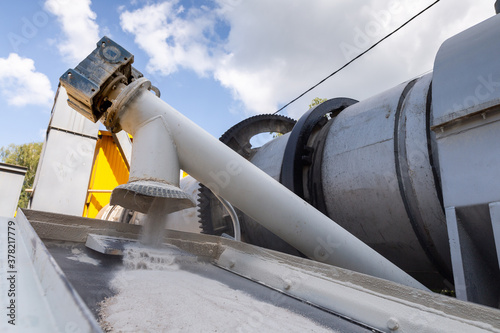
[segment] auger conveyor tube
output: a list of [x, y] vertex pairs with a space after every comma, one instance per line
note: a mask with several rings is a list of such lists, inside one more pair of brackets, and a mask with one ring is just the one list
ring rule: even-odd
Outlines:
[[[160, 137], [169, 136], [177, 152], [180, 167], [214, 192], [312, 259], [420, 289], [427, 290], [427, 288], [302, 199], [218, 140], [149, 91], [150, 82], [142, 78], [127, 86], [123, 83], [117, 88], [129, 91], [114, 98], [113, 104], [122, 106], [114, 113], [114, 125], [133, 135], [140, 135], [142, 126], [161, 121], [162, 125], [154, 127], [166, 132], [158, 135], [146, 134], [150, 140]], [[140, 162], [146, 166], [168, 160], [160, 156], [151, 154], [151, 160]], [[134, 140], [141, 141], [144, 147], [143, 139], [134, 136]], [[158, 167], [168, 169], [169, 165], [158, 165]], [[60, 82], [66, 87], [64, 75]], [[68, 90], [75, 90], [75, 86], [68, 86]], [[158, 146], [158, 142], [151, 142], [151, 146]]]
[[[161, 117], [165, 131], [169, 131], [176, 147], [181, 168], [219, 195], [306, 255], [313, 259], [421, 289], [427, 288], [342, 228], [330, 219], [239, 155], [167, 104], [144, 88], [129, 103], [123, 113], [123, 119], [120, 123], [123, 129], [131, 133], [137, 132], [137, 128], [152, 118]], [[147, 162], [156, 163], [157, 159]]]

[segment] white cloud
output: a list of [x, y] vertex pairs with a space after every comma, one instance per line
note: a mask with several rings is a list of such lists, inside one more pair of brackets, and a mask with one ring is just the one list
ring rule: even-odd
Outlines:
[[[179, 67], [190, 68], [200, 75], [204, 75], [213, 67], [208, 45], [210, 41], [205, 33], [211, 29], [213, 22], [213, 13], [205, 9], [193, 9], [185, 13], [184, 7], [178, 5], [178, 1], [171, 1], [157, 4], [147, 5], [133, 12], [125, 11], [121, 13], [120, 18], [121, 25], [124, 31], [131, 33], [135, 36], [135, 41], [150, 57], [147, 67], [148, 72], [158, 72], [164, 75], [177, 71]], [[178, 14], [182, 14], [187, 18], [180, 18]]]
[[71, 63], [78, 63], [94, 50], [99, 39], [99, 27], [95, 20], [97, 16], [90, 8], [91, 0], [47, 0], [45, 3], [45, 8], [58, 17], [64, 37], [58, 39], [56, 44], [58, 49], [66, 62]]
[[42, 73], [37, 72], [33, 60], [28, 58], [21, 58], [17, 53], [12, 53], [6, 58], [0, 58], [0, 89], [3, 96], [9, 105], [20, 107], [28, 105], [45, 105], [50, 106], [54, 95], [48, 77]]
[[[231, 88], [236, 98], [240, 99], [251, 112], [272, 112], [328, 75], [352, 58], [346, 58], [341, 48], [342, 43], [358, 46], [361, 52], [431, 3], [432, 1], [419, 2], [408, 0], [393, 1], [379, 0], [359, 0], [346, 2], [323, 0], [305, 2], [298, 0], [277, 0], [273, 1], [259, 0], [239, 2], [236, 6], [226, 5], [227, 0], [218, 0], [231, 29], [224, 49], [230, 54], [213, 72], [225, 87]], [[463, 0], [437, 5], [363, 57], [287, 108], [289, 114], [297, 118], [307, 110], [307, 106], [314, 97], [332, 98], [341, 96], [364, 99], [409, 79], [432, 68], [435, 55], [441, 43], [450, 36], [485, 18], [494, 14], [491, 5], [478, 9], [478, 4], [471, 0]]]
[[[148, 3], [138, 10], [122, 12], [120, 19], [123, 30], [134, 35], [135, 41], [150, 57], [147, 69], [150, 73], [167, 75], [181, 68], [190, 69], [201, 75], [211, 75], [232, 92], [234, 99], [242, 102], [248, 113], [263, 113], [272, 112], [351, 59], [342, 46], [349, 45], [361, 52], [431, 3], [407, 0], [364, 0], [342, 1], [318, 0], [305, 2], [301, 0], [255, 0], [251, 1], [231, 0], [215, 0], [214, 8], [184, 8], [174, 0], [155, 4]], [[447, 38], [495, 13], [491, 4], [483, 5], [471, 0], [462, 0], [451, 2], [441, 2], [379, 46], [288, 108], [288, 113], [296, 118], [301, 115], [314, 97], [332, 98], [341, 96], [364, 99], [409, 79], [432, 68], [433, 60], [440, 45]], [[215, 27], [222, 22], [230, 26], [229, 35], [219, 38]]]

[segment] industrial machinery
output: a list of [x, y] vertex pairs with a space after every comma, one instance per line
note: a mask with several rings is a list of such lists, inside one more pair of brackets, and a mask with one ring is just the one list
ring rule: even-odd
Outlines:
[[[101, 40], [98, 48], [80, 65], [64, 74], [61, 81], [68, 91], [70, 105], [93, 122], [101, 118], [110, 131], [118, 132], [123, 128], [135, 137], [129, 182], [113, 190], [111, 202], [146, 214], [154, 197], [167, 198], [162, 205], [168, 205], [166, 213], [193, 205], [177, 186], [180, 166], [219, 196], [223, 197], [246, 214], [242, 222], [245, 234], [257, 244], [293, 253], [414, 286], [419, 286], [371, 251], [373, 249], [429, 288], [439, 290], [454, 285], [458, 298], [499, 307], [499, 266], [495, 216], [500, 194], [494, 171], [497, 167], [496, 134], [500, 72], [495, 54], [500, 44], [500, 38], [494, 29], [500, 19], [496, 16], [444, 42], [437, 56], [434, 72], [400, 85], [377, 96], [361, 102], [346, 98], [334, 98], [308, 111], [290, 131], [290, 121], [274, 117], [254, 119], [246, 126], [228, 132], [223, 141], [288, 188], [295, 197], [219, 143], [203, 136], [201, 131], [149, 92], [151, 84], [131, 67], [132, 55], [107, 38]], [[209, 197], [200, 200], [202, 224], [205, 232], [214, 233], [218, 223], [224, 225], [224, 218], [212, 211], [223, 211]], [[248, 150], [249, 138], [263, 131], [285, 133], [256, 151]], [[466, 150], [468, 159], [478, 162], [474, 168], [459, 162]]]
[[[129, 180], [113, 189], [109, 204], [145, 214], [146, 224], [142, 226], [31, 211], [17, 211], [26, 263], [31, 260], [45, 290], [59, 290], [46, 296], [53, 301], [63, 297], [69, 309], [58, 308], [53, 316], [66, 321], [58, 327], [68, 331], [68, 315], [77, 327], [90, 331], [100, 331], [86, 306], [95, 308], [100, 301], [116, 296], [107, 281], [124, 267], [147, 268], [145, 262], [131, 263], [131, 258], [147, 258], [149, 264], [175, 262], [185, 269], [264, 298], [281, 299], [274, 294], [287, 298], [281, 304], [339, 331], [405, 332], [428, 331], [459, 332], [500, 332], [500, 181], [496, 173], [500, 165], [500, 59], [499, 14], [445, 41], [437, 54], [433, 72], [401, 84], [363, 102], [344, 97], [333, 98], [307, 111], [297, 122], [282, 116], [259, 115], [241, 122], [217, 140], [159, 98], [159, 91], [132, 65], [134, 56], [109, 38], [103, 36], [92, 53], [75, 68], [64, 73], [60, 82], [67, 91], [69, 105], [92, 122], [100, 121], [114, 134], [124, 131], [134, 136]], [[203, 234], [171, 232], [163, 239], [163, 218], [197, 205]], [[68, 268], [67, 251], [59, 241], [69, 242], [73, 255], [83, 253], [100, 262], [91, 283], [81, 281], [81, 274]], [[142, 229], [168, 244], [161, 255], [128, 247], [137, 240]], [[178, 175], [181, 168], [201, 184], [198, 203], [181, 188]], [[252, 147], [250, 140], [256, 134], [279, 133], [262, 147]], [[117, 294], [132, 283], [122, 276]], [[456, 299], [432, 291], [455, 290]], [[55, 261], [66, 267], [70, 283]], [[162, 278], [176, 275], [171, 268]], [[72, 284], [85, 293], [79, 297]], [[152, 281], [143, 273], [140, 281]], [[268, 295], [254, 285], [268, 289]], [[218, 288], [206, 281], [200, 284]], [[304, 304], [315, 309], [305, 311]]]
[[[404, 83], [388, 91], [361, 102], [345, 98], [334, 98], [309, 110], [288, 133], [275, 139], [251, 154], [242, 150], [249, 142], [241, 139], [236, 147], [223, 136], [223, 141], [372, 248], [428, 287], [437, 290], [454, 287], [458, 298], [495, 307], [500, 307], [500, 228], [499, 213], [500, 183], [496, 174], [500, 164], [498, 147], [500, 90], [500, 63], [495, 55], [500, 49], [500, 37], [497, 32], [500, 20], [498, 15], [446, 41], [437, 54], [433, 73]], [[231, 224], [225, 222], [216, 201], [201, 197], [201, 219], [205, 233], [213, 233], [230, 228]], [[248, 216], [241, 216], [242, 227], [251, 243], [283, 251], [283, 242], [271, 237]], [[248, 132], [253, 124], [242, 124], [227, 132]], [[202, 194], [210, 199], [210, 193], [202, 189]], [[268, 118], [270, 124], [276, 124], [276, 119]]]

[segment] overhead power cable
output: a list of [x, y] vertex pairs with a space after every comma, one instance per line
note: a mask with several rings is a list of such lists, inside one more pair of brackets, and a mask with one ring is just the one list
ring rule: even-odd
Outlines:
[[437, 0], [431, 4], [412, 17], [400, 26], [379, 40], [364, 51], [327, 76], [311, 87], [289, 102], [273, 113], [274, 114], [278, 113], [302, 97], [307, 93], [311, 91], [331, 77], [333, 76], [364, 55], [379, 44], [394, 34], [416, 18], [432, 7], [441, 0]]

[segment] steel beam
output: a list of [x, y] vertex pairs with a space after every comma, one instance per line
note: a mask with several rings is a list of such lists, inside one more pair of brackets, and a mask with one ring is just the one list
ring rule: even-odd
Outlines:
[[498, 282], [487, 264], [461, 222], [455, 207], [447, 207], [445, 210], [448, 230], [456, 294], [458, 299], [486, 305], [496, 307], [498, 306]]
[[494, 202], [489, 204], [490, 215], [491, 219], [492, 226], [495, 245], [496, 249], [497, 258], [499, 265], [499, 269], [500, 267], [500, 202]]

